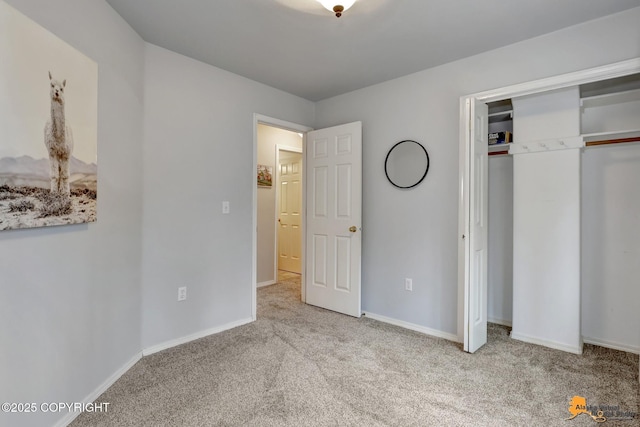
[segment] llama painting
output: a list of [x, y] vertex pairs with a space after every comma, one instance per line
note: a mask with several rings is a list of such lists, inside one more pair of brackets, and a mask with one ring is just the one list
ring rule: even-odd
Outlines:
[[45, 127], [44, 136], [44, 141], [48, 151], [49, 158], [51, 186], [50, 191], [53, 193], [59, 193], [68, 196], [70, 195], [69, 175], [70, 171], [69, 163], [73, 149], [73, 138], [71, 130], [66, 124], [65, 117], [65, 104], [64, 89], [66, 85], [66, 79], [61, 83], [52, 78], [51, 72], [49, 72], [50, 85], [51, 111], [51, 116]]
[[11, 40], [11, 43], [0, 43], [0, 84], [3, 94], [0, 98], [0, 211], [0, 230], [27, 228], [93, 222], [97, 219], [97, 88], [98, 70], [95, 62], [0, 0], [0, 40]]

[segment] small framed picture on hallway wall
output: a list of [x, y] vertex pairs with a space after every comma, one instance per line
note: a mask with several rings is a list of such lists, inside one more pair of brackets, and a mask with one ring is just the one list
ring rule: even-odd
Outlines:
[[273, 167], [271, 166], [257, 164], [257, 183], [258, 187], [272, 187], [273, 183]]

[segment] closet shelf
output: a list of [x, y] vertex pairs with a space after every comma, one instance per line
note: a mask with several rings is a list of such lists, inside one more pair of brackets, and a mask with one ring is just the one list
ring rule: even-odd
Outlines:
[[600, 139], [600, 140], [607, 139], [618, 139], [627, 138], [640, 137], [640, 128], [636, 129], [631, 129], [625, 130], [611, 131], [591, 133], [586, 133], [581, 135], [586, 142], [591, 142]]
[[637, 102], [640, 98], [640, 89], [634, 89], [623, 91], [603, 94], [585, 97], [581, 98], [580, 103], [582, 108], [599, 107], [631, 102]]
[[586, 146], [593, 146], [625, 143], [640, 142], [640, 128], [635, 130], [616, 131], [608, 132], [604, 132], [588, 134], [582, 134]]
[[507, 121], [512, 120], [513, 116], [513, 111], [511, 110], [507, 110], [509, 111], [504, 111], [496, 112], [488, 114], [488, 117], [489, 123], [503, 122]]
[[503, 143], [501, 144], [489, 145], [488, 148], [488, 153], [491, 155], [495, 153], [507, 152], [508, 154], [509, 147], [510, 147], [512, 143]]

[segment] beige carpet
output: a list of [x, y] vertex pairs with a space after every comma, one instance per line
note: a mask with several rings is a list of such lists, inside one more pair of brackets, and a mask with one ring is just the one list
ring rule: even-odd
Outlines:
[[[446, 426], [588, 426], [599, 425], [584, 413], [567, 422], [570, 398], [577, 395], [585, 397], [589, 405], [615, 405], [625, 410], [639, 412], [638, 356], [588, 345], [581, 357], [509, 339], [507, 328], [491, 325], [489, 329], [489, 343], [473, 355], [463, 353], [460, 345], [364, 318], [355, 319], [300, 303], [299, 283], [296, 275], [286, 275], [281, 283], [258, 290], [258, 321], [143, 358], [98, 399], [111, 404], [107, 413], [85, 413], [76, 419], [72, 426]], [[640, 418], [629, 421], [607, 421], [604, 426], [639, 426]]]

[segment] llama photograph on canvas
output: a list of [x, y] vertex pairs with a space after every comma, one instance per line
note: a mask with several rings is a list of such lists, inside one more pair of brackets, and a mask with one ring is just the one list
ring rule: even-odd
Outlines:
[[0, 98], [0, 230], [27, 228], [95, 222], [97, 214], [97, 64], [89, 58], [50, 32], [0, 0], [0, 40], [10, 41], [0, 45]]

